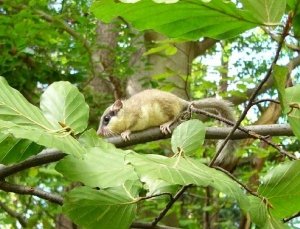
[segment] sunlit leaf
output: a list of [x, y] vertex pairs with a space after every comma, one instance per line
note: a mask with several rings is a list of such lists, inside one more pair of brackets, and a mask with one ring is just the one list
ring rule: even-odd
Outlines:
[[28, 139], [38, 144], [51, 148], [56, 148], [64, 152], [78, 156], [79, 156], [86, 150], [79, 144], [77, 140], [72, 137], [69, 132], [65, 130], [57, 123], [49, 122], [38, 108], [29, 103], [22, 95], [21, 93], [9, 86], [6, 80], [2, 77], [0, 77], [0, 131], [4, 134], [12, 134], [16, 138]]
[[43, 113], [51, 122], [56, 123], [60, 123], [63, 127], [67, 127], [71, 128], [74, 132], [74, 134], [78, 134], [86, 129], [88, 122], [89, 112], [89, 108], [85, 101], [84, 97], [78, 90], [75, 86], [68, 82], [64, 81], [59, 81], [61, 82], [56, 82], [50, 85], [42, 95], [41, 97], [40, 106]]
[[283, 15], [285, 11], [286, 4], [286, 0], [279, 0], [281, 1], [275, 0], [241, 0], [242, 3], [245, 10], [250, 11], [253, 16], [258, 19], [258, 20], [267, 24], [278, 23]]
[[292, 161], [282, 164], [278, 165], [270, 171], [267, 174], [262, 180], [262, 184], [260, 185], [258, 190], [259, 194], [267, 198], [267, 199], [271, 204], [272, 208], [270, 210], [276, 217], [280, 219], [291, 216], [299, 211], [300, 201], [300, 182], [299, 178], [300, 174], [300, 161]]
[[38, 128], [17, 125], [13, 123], [0, 120], [0, 133], [6, 134], [10, 134], [19, 139], [27, 139], [45, 147], [50, 148], [55, 148], [60, 150], [66, 153], [75, 155], [76, 157], [81, 158], [83, 153], [85, 153], [85, 149], [80, 145], [78, 141], [71, 136], [67, 134], [63, 133], [48, 132]]
[[160, 179], [174, 185], [187, 185], [192, 184], [200, 186], [212, 186], [217, 190], [237, 200], [241, 205], [243, 207], [247, 206], [248, 199], [238, 184], [222, 172], [205, 165], [198, 160], [186, 157], [176, 157], [170, 158], [158, 155], [140, 155], [132, 152], [126, 156], [127, 162], [131, 164], [139, 175], [142, 181], [145, 176], [148, 180], [150, 176], [152, 180]]
[[205, 125], [199, 120], [193, 119], [195, 120], [191, 120], [184, 122], [177, 127], [174, 131], [172, 135], [171, 141], [172, 147], [173, 152], [176, 153], [181, 150], [183, 151], [185, 155], [189, 155], [193, 154], [201, 147], [204, 142], [205, 136]]
[[57, 171], [61, 173], [68, 179], [74, 181], [79, 181], [88, 186], [93, 187], [105, 188], [119, 186], [123, 184], [128, 180], [139, 180], [132, 166], [125, 164], [124, 159], [126, 153], [122, 150], [114, 148], [109, 149], [95, 148], [87, 149], [87, 154], [84, 155], [83, 159], [68, 156], [61, 160], [56, 167]]
[[120, 16], [131, 23], [137, 28], [141, 30], [153, 29], [170, 37], [196, 40], [204, 36], [218, 39], [229, 38], [237, 35], [260, 24], [268, 23], [269, 19], [261, 20], [263, 19], [253, 17], [252, 12], [237, 8], [236, 5], [229, 1], [217, 0], [208, 1], [188, 0], [182, 0], [174, 4], [156, 3], [151, 0], [143, 0], [133, 4], [122, 3], [111, 0], [101, 0], [95, 2], [91, 8], [94, 14], [100, 19], [105, 22], [109, 22], [116, 17]]

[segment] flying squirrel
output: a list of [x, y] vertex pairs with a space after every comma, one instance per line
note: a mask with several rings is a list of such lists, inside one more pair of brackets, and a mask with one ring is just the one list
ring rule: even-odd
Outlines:
[[[136, 94], [125, 100], [117, 100], [110, 106], [106, 109], [100, 119], [100, 123], [97, 133], [99, 135], [107, 136], [120, 135], [125, 141], [130, 140], [130, 135], [132, 132], [144, 130], [153, 127], [160, 127], [161, 132], [165, 134], [171, 133], [170, 127], [180, 116], [184, 112], [192, 105], [196, 108], [215, 113], [228, 120], [235, 122], [235, 118], [231, 107], [231, 103], [222, 99], [212, 98], [208, 98], [192, 101], [187, 101], [178, 97], [171, 93], [155, 89], [147, 89]], [[234, 141], [230, 140], [226, 145], [216, 160], [215, 164], [224, 167], [233, 163], [236, 159], [234, 156], [234, 152], [236, 145]]]

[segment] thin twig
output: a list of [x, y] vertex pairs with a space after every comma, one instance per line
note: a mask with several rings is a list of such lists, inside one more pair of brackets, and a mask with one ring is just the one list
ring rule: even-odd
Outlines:
[[[248, 129], [240, 126], [237, 126], [236, 130], [237, 129], [246, 133], [253, 138], [258, 139], [266, 143], [274, 148], [282, 154], [293, 160], [297, 160], [296, 156], [293, 155], [289, 153], [283, 149], [278, 145], [274, 143], [270, 140], [267, 138], [270, 136], [263, 136], [256, 133], [251, 130]], [[207, 116], [223, 122], [223, 123], [227, 123], [225, 124], [233, 126], [236, 124], [233, 122], [222, 117], [203, 110], [192, 107], [191, 110], [193, 112]]]
[[289, 222], [291, 220], [300, 216], [300, 212], [299, 212], [294, 215], [288, 218], [284, 219], [283, 220], [284, 223]]
[[214, 166], [212, 167], [224, 173], [228, 176], [233, 180], [239, 184], [241, 186], [249, 193], [252, 195], [257, 197], [261, 199], [261, 197], [255, 192], [250, 189], [236, 178], [235, 176], [226, 170], [218, 166]]
[[160, 220], [164, 217], [173, 205], [182, 195], [186, 190], [192, 186], [193, 185], [186, 185], [188, 186], [183, 186], [175, 195], [168, 203], [166, 206], [161, 212], [158, 216], [159, 217], [156, 217], [152, 223], [152, 226], [156, 226]]
[[181, 228], [167, 226], [157, 225], [154, 226], [150, 223], [135, 222], [131, 224], [131, 228], [136, 228], [151, 229], [179, 229]]
[[164, 196], [166, 195], [169, 196], [169, 197], [172, 201], [173, 197], [171, 193], [168, 193], [164, 192], [166, 193], [162, 193], [151, 195], [152, 196], [139, 197], [138, 200], [139, 201], [150, 199], [157, 197]]
[[269, 102], [279, 104], [281, 103], [277, 100], [271, 99], [259, 99], [261, 100], [257, 100], [252, 103], [252, 105], [255, 105], [260, 103]]
[[27, 186], [18, 185], [9, 183], [5, 181], [1, 180], [0, 183], [0, 189], [7, 192], [11, 192], [24, 195], [33, 195], [49, 201], [56, 204], [62, 205], [63, 203], [63, 198], [60, 196], [59, 195], [47, 192], [44, 191], [38, 188], [35, 188]]
[[281, 40], [279, 41], [275, 56], [270, 68], [268, 70], [265, 77], [257, 87], [251, 96], [245, 109], [238, 120], [235, 124], [230, 132], [223, 142], [221, 144], [218, 150], [211, 161], [209, 165], [211, 167], [212, 167], [220, 153], [221, 153], [223, 149], [231, 137], [231, 136], [235, 131], [244, 119], [246, 116], [249, 110], [252, 106], [255, 99], [260, 90], [263, 86], [268, 80], [271, 76], [273, 68], [273, 67], [277, 62], [280, 53], [285, 39], [288, 34], [290, 29], [292, 25], [293, 15], [292, 13], [289, 13], [281, 38]]

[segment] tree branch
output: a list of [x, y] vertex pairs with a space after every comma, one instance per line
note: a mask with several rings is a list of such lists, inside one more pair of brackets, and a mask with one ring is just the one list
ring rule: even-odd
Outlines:
[[[6, 177], [29, 168], [46, 164], [58, 161], [67, 155], [61, 151], [48, 149], [43, 151], [37, 155], [31, 157], [17, 164], [12, 165], [8, 166], [0, 165], [0, 179], [4, 179]], [[146, 130], [140, 132], [132, 133], [130, 141], [124, 142], [120, 136], [111, 137], [106, 140], [120, 148], [124, 147], [161, 139], [168, 138], [172, 135], [164, 135], [161, 133], [159, 128], [153, 128]], [[244, 127], [244, 129], [248, 130], [249, 132], [264, 136], [292, 136], [294, 135], [289, 125], [285, 124], [273, 124], [271, 125], [257, 125]], [[207, 127], [205, 139], [224, 139], [228, 134], [232, 128], [230, 127]], [[237, 130], [231, 137], [231, 139], [238, 139], [251, 138], [253, 137], [241, 130]], [[174, 125], [170, 128], [173, 130], [177, 125]]]
[[23, 228], [25, 228], [27, 225], [27, 223], [23, 216], [17, 212], [13, 210], [7, 206], [2, 202], [0, 200], [0, 208], [1, 208], [9, 215], [14, 218], [16, 218]]
[[1, 180], [0, 183], [0, 189], [7, 192], [11, 192], [24, 195], [33, 195], [49, 201], [56, 204], [62, 205], [63, 203], [63, 198], [60, 196], [56, 194], [51, 194], [53, 193], [46, 192], [38, 188], [36, 188], [25, 186], [13, 184], [11, 184], [3, 180]]
[[9, 166], [1, 166], [0, 169], [0, 179], [2, 179], [8, 176], [24, 170], [29, 168], [46, 164], [53, 162], [58, 161], [63, 158], [66, 154], [65, 154], [60, 151], [49, 149], [45, 149], [47, 150], [44, 150], [40, 153], [25, 160], [17, 164], [16, 164]]
[[[153, 128], [139, 132], [132, 133], [130, 136], [130, 141], [124, 141], [120, 136], [116, 136], [108, 138], [107, 137], [107, 141], [111, 143], [120, 148], [133, 145], [167, 138], [171, 138], [171, 134], [166, 135], [162, 134], [159, 128]], [[270, 125], [255, 125], [244, 127], [243, 128], [250, 132], [255, 133], [259, 135], [272, 136], [294, 136], [293, 132], [288, 124], [272, 124]], [[228, 134], [232, 128], [230, 127], [206, 127], [206, 134], [205, 139], [224, 139]], [[238, 130], [229, 138], [235, 140], [239, 139], [252, 138], [254, 137], [243, 131]], [[179, 124], [175, 124], [171, 126], [172, 132]]]
[[137, 228], [152, 229], [180, 229], [176, 227], [162, 226], [158, 225], [154, 226], [150, 223], [135, 222], [131, 224], [131, 228]]

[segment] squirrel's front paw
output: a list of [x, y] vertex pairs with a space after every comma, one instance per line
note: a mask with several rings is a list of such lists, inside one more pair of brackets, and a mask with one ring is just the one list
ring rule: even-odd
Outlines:
[[130, 130], [127, 130], [123, 132], [122, 131], [121, 136], [124, 141], [129, 141], [130, 140], [130, 136], [128, 136], [132, 133], [131, 132]]

